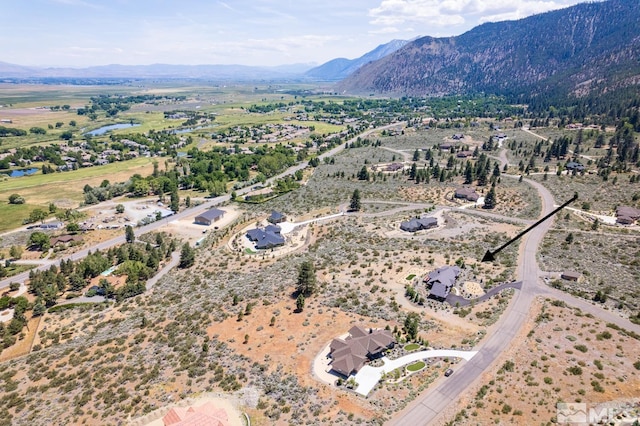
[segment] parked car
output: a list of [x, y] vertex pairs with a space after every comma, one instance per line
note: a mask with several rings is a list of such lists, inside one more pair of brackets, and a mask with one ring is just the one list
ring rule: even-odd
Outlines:
[[445, 377], [449, 377], [452, 373], [453, 375], [454, 370], [450, 368], [446, 370], [444, 374]]

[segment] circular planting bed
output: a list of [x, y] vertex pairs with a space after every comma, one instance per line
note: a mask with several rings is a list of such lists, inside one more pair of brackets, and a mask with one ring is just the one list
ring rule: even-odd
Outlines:
[[422, 370], [426, 366], [425, 362], [421, 361], [418, 361], [414, 363], [407, 366], [406, 369], [410, 372], [416, 372]]

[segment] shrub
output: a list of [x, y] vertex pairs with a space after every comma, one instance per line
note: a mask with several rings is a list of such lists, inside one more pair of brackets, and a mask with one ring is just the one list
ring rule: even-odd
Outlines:
[[582, 373], [582, 368], [576, 365], [577, 366], [574, 366], [570, 367], [566, 370], [570, 373], [574, 375], [581, 375]]
[[11, 194], [9, 197], [9, 204], [23, 204], [26, 202], [25, 201], [24, 197], [23, 197], [18, 194]]
[[575, 345], [574, 348], [579, 351], [585, 353], [589, 350], [588, 349], [585, 345], [579, 344], [581, 345]]

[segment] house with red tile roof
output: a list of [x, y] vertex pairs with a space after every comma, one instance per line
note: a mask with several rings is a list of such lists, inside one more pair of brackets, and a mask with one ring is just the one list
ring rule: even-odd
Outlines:
[[198, 407], [193, 406], [185, 407], [173, 407], [163, 418], [164, 426], [229, 426], [229, 422], [228, 415], [225, 409], [219, 408], [212, 402], [208, 402], [203, 405]]

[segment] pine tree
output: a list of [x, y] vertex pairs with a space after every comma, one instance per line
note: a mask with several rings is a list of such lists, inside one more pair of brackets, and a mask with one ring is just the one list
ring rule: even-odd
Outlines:
[[190, 243], [185, 243], [182, 247], [179, 266], [181, 268], [187, 268], [192, 267], [195, 262], [195, 252], [193, 248], [188, 244]]
[[313, 294], [317, 291], [317, 285], [314, 264], [310, 261], [304, 261], [300, 266], [296, 289], [298, 294], [302, 295], [307, 297]]
[[177, 190], [178, 189], [175, 189], [171, 191], [170, 200], [170, 206], [171, 210], [175, 213], [178, 212], [179, 208], [179, 196]]
[[351, 210], [349, 211], [360, 211], [361, 207], [361, 200], [360, 193], [358, 189], [355, 189], [353, 193], [351, 200], [349, 209]]
[[132, 227], [129, 225], [128, 224], [125, 228], [125, 238], [127, 243], [133, 243], [135, 240], [135, 234]]
[[297, 298], [296, 299], [296, 311], [298, 312], [302, 312], [304, 308], [305, 304], [305, 298], [303, 294], [299, 294]]
[[414, 180], [416, 177], [417, 170], [417, 166], [415, 162], [414, 162], [411, 167], [409, 177], [410, 180]]
[[484, 204], [483, 208], [487, 209], [491, 209], [495, 208], [496, 204], [496, 199], [495, 186], [492, 186], [485, 198]]

